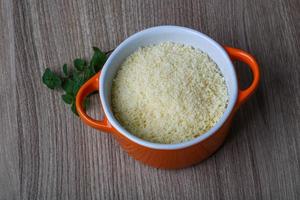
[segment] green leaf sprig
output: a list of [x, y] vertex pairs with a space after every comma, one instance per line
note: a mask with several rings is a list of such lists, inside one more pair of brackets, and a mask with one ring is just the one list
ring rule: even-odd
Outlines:
[[[67, 104], [71, 105], [72, 112], [78, 115], [75, 104], [75, 100], [77, 93], [82, 85], [88, 80], [95, 74], [101, 70], [109, 55], [113, 51], [103, 52], [97, 47], [93, 47], [94, 53], [89, 63], [85, 60], [81, 58], [77, 58], [73, 60], [74, 69], [68, 68], [67, 64], [64, 64], [62, 68], [62, 73], [56, 73], [47, 67], [42, 77], [42, 82], [50, 89], [61, 89], [65, 92], [62, 96], [62, 100]], [[86, 109], [89, 105], [89, 100], [87, 97], [84, 101], [84, 106]]]

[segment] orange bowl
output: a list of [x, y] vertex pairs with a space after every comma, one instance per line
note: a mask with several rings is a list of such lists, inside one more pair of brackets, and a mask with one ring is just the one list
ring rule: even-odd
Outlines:
[[[207, 158], [217, 150], [223, 143], [227, 135], [233, 117], [237, 109], [253, 94], [259, 83], [260, 75], [258, 64], [252, 56], [242, 50], [230, 47], [223, 47], [213, 40], [204, 34], [191, 29], [175, 26], [159, 26], [144, 30], [135, 34], [128, 38], [117, 47], [106, 62], [102, 70], [85, 83], [80, 89], [76, 97], [76, 108], [80, 117], [84, 123], [101, 131], [112, 133], [125, 151], [131, 156], [137, 160], [154, 167], [159, 168], [174, 169], [187, 167], [197, 163]], [[216, 63], [220, 69], [225, 79], [227, 85], [229, 96], [229, 100], [228, 105], [224, 113], [215, 126], [205, 133], [192, 140], [176, 144], [158, 144], [143, 140], [128, 132], [115, 118], [111, 109], [110, 102], [111, 89], [112, 81], [119, 67], [127, 57], [140, 47], [152, 44], [157, 44], [165, 41], [169, 41], [182, 44], [190, 45], [208, 54]], [[88, 116], [83, 108], [83, 101], [85, 97], [95, 91], [99, 91], [99, 94], [105, 115], [103, 120], [95, 120]], [[243, 90], [238, 89], [237, 79], [232, 60], [237, 60], [243, 62], [248, 65], [251, 70], [253, 76], [253, 80], [249, 87]]]

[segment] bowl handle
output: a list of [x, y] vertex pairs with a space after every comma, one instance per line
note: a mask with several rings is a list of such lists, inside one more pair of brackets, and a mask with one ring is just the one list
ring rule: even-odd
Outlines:
[[112, 132], [113, 128], [109, 122], [106, 116], [104, 116], [103, 120], [97, 120], [93, 119], [87, 115], [83, 107], [83, 102], [86, 96], [94, 92], [99, 90], [99, 82], [100, 72], [96, 74], [85, 83], [82, 85], [78, 92], [76, 96], [76, 108], [79, 115], [83, 122], [92, 127], [106, 132]]
[[249, 87], [243, 90], [239, 90], [238, 95], [237, 103], [236, 104], [236, 108], [238, 108], [246, 101], [247, 101], [250, 96], [254, 93], [258, 86], [260, 78], [260, 72], [259, 67], [256, 61], [253, 56], [248, 53], [244, 51], [239, 49], [226, 46], [224, 47], [227, 52], [232, 60], [237, 60], [243, 62], [248, 65], [251, 70], [253, 78], [252, 82]]

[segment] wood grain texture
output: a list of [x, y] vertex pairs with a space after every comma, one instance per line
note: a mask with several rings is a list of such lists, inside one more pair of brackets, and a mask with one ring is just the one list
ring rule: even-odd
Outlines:
[[[105, 0], [67, 0], [63, 1], [57, 0], [0, 0], [0, 128], [0, 199], [169, 199], [300, 199], [300, 30], [300, 0], [251, 0], [205, 1], [181, 0], [166, 1], [158, 0], [147, 1]], [[41, 84], [41, 76], [46, 66], [58, 71], [63, 63], [70, 63], [75, 56], [87, 57], [91, 56], [91, 46], [95, 45], [104, 50], [112, 49], [128, 36], [144, 28], [162, 24], [173, 24], [191, 27], [207, 34], [222, 44], [234, 46], [251, 52], [257, 59], [261, 67], [262, 75], [260, 87], [254, 97], [241, 108], [236, 117], [229, 138], [221, 149], [209, 159], [194, 167], [173, 171], [154, 169], [136, 162], [122, 151], [114, 139], [108, 134], [99, 132], [85, 125], [64, 105], [58, 92], [51, 92]], [[250, 80], [246, 68], [238, 62], [236, 66], [243, 87]], [[94, 117], [100, 117], [99, 101], [95, 96], [89, 112]]]

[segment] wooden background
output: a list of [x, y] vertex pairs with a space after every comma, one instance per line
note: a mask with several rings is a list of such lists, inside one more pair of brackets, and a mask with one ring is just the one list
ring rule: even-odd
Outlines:
[[[79, 1], [67, 0], [0, 0], [0, 171], [0, 199], [185, 199], [300, 199], [300, 40], [300, 0], [226, 0], [201, 1], [185, 0], [153, 1], [83, 0]], [[62, 101], [59, 92], [51, 92], [41, 82], [41, 77], [46, 66], [59, 71], [63, 63], [71, 63], [74, 57], [91, 57], [93, 45], [105, 50], [111, 50], [127, 37], [144, 28], [163, 24], [174, 24], [194, 28], [209, 35], [220, 43], [237, 47], [251, 52], [257, 59], [260, 65], [262, 74], [260, 87], [253, 98], [242, 107], [235, 118], [229, 138], [221, 149], [209, 159], [194, 167], [173, 171], [155, 169], [138, 163], [122, 151], [111, 135], [99, 132], [83, 124]], [[245, 66], [241, 64], [236, 64], [242, 85], [247, 85], [250, 79]], [[89, 113], [93, 116], [100, 117], [99, 100], [94, 97]]]

